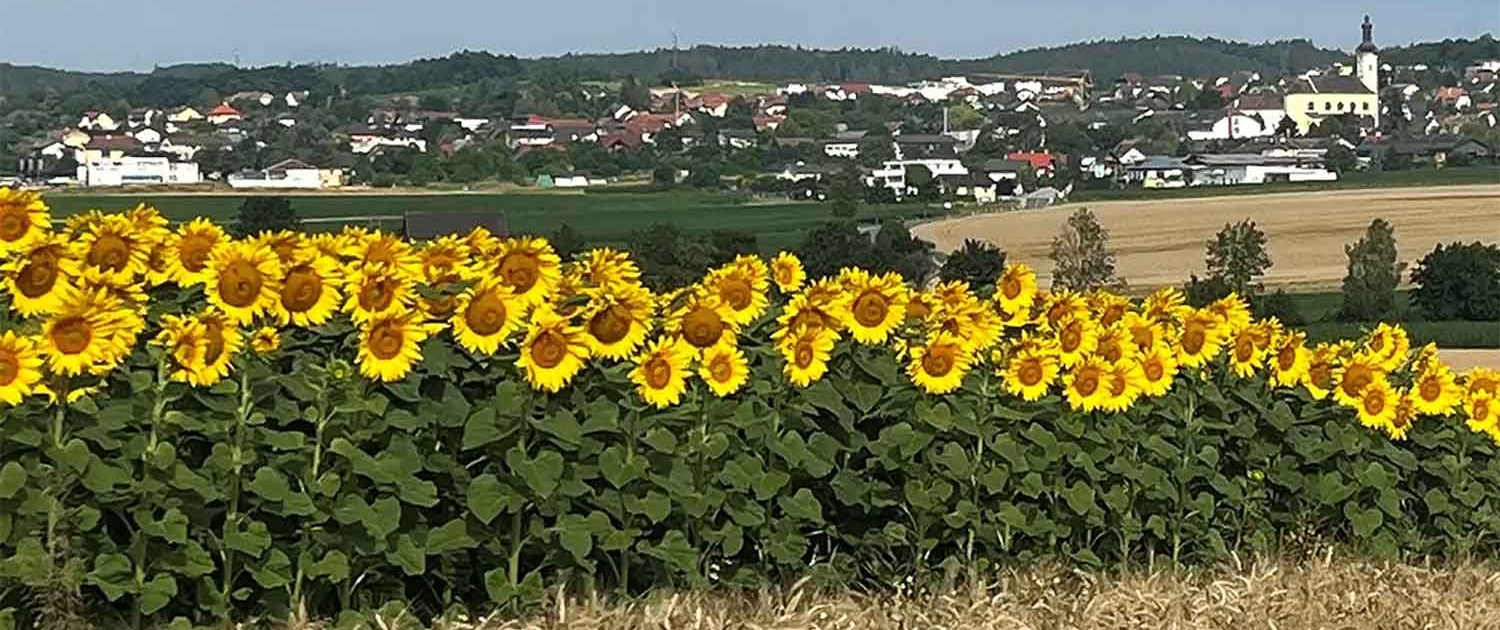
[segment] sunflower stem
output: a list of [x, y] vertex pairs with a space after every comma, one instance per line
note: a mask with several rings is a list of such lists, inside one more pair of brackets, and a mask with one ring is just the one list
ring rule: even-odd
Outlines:
[[[242, 370], [239, 382], [240, 400], [237, 410], [232, 438], [233, 444], [232, 451], [233, 473], [231, 477], [229, 495], [230, 501], [224, 522], [222, 540], [227, 540], [232, 532], [237, 531], [241, 480], [241, 475], [244, 465], [243, 451], [244, 429], [248, 424], [253, 401], [248, 373]], [[224, 562], [221, 585], [221, 599], [226, 617], [229, 613], [234, 577], [234, 551], [226, 548], [222, 551]]]
[[69, 381], [64, 377], [58, 390], [57, 408], [52, 416], [51, 434], [55, 455], [56, 474], [49, 489], [47, 536], [48, 556], [51, 561], [50, 570], [60, 571], [58, 552], [60, 542], [58, 532], [63, 510], [62, 497], [65, 486], [64, 476], [66, 475], [65, 465], [62, 461], [62, 452], [65, 435], [64, 431], [69, 391]]

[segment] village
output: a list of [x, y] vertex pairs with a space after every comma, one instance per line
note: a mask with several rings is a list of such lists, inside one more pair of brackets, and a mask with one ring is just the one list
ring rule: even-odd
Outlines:
[[[508, 181], [536, 187], [580, 188], [633, 180], [708, 188], [740, 188], [799, 199], [827, 198], [834, 179], [857, 179], [871, 200], [944, 199], [985, 204], [1011, 200], [1023, 206], [1048, 205], [1078, 188], [1174, 188], [1330, 181], [1355, 170], [1386, 170], [1493, 162], [1500, 60], [1485, 61], [1446, 75], [1426, 66], [1382, 64], [1368, 15], [1352, 60], [1270, 80], [1251, 70], [1213, 78], [1139, 75], [1098, 77], [1087, 71], [1017, 74], [971, 74], [896, 85], [865, 83], [788, 83], [756, 89], [754, 84], [729, 81], [664, 86], [579, 84], [586, 108], [607, 113], [515, 111], [511, 117], [469, 114], [438, 99], [404, 94], [376, 104], [362, 120], [345, 120], [328, 130], [330, 95], [249, 90], [178, 108], [80, 111], [75, 126], [42, 135], [19, 151], [13, 183], [30, 186], [104, 188], [139, 186], [257, 190], [331, 190], [354, 186], [420, 186]], [[304, 123], [319, 109], [326, 135]]]

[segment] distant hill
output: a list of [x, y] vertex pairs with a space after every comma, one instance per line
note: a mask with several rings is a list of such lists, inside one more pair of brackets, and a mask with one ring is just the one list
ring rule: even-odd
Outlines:
[[1227, 75], [1237, 70], [1250, 70], [1269, 77], [1296, 73], [1309, 68], [1324, 66], [1349, 57], [1346, 52], [1318, 48], [1307, 40], [1292, 40], [1254, 44], [1215, 39], [1180, 36], [1159, 37], [1096, 41], [1018, 51], [978, 60], [947, 62], [950, 68], [963, 71], [1017, 71], [1032, 72], [1067, 69], [1086, 69], [1091, 71], [1097, 83], [1131, 72], [1147, 75], [1178, 75], [1197, 78], [1213, 78]]
[[1407, 46], [1391, 48], [1381, 51], [1381, 62], [1397, 65], [1408, 65], [1425, 64], [1434, 68], [1447, 68], [1457, 71], [1481, 61], [1500, 59], [1500, 40], [1495, 39], [1490, 33], [1473, 39], [1447, 39], [1437, 42], [1418, 43]]

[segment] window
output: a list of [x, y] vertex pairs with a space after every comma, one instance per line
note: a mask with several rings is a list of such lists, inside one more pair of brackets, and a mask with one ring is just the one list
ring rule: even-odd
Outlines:
[[1331, 111], [1332, 109], [1332, 103], [1327, 101], [1325, 101], [1324, 106], [1324, 111]]
[[1307, 110], [1311, 112], [1316, 110], [1316, 106], [1314, 102], [1309, 101], [1307, 105]]
[[1337, 104], [1337, 107], [1338, 111], [1342, 112], [1345, 108], [1345, 104], [1341, 102]]
[[1366, 102], [1362, 104], [1362, 108], [1365, 112], [1370, 110], [1370, 103]]

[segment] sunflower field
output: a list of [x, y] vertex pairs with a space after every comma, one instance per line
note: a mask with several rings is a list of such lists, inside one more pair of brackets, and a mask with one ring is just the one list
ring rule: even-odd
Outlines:
[[642, 590], [656, 586], [751, 586], [810, 575], [891, 583], [914, 574], [1063, 557], [1087, 566], [1165, 558], [1188, 563], [1319, 540], [1385, 556], [1500, 553], [1500, 375], [1482, 368], [1455, 375], [1430, 347], [1412, 348], [1402, 328], [1383, 325], [1356, 339], [1316, 346], [1274, 320], [1255, 320], [1236, 296], [1196, 309], [1170, 288], [1143, 298], [1041, 291], [1031, 270], [1012, 264], [993, 287], [948, 283], [917, 290], [895, 275], [849, 269], [832, 278], [807, 278], [795, 256], [742, 257], [673, 292], [652, 292], [627, 254], [603, 248], [561, 261], [545, 240], [476, 233], [421, 243], [359, 229], [313, 236], [281, 232], [236, 240], [206, 219], [172, 226], [150, 207], [75, 216], [54, 229], [42, 198], [0, 188], [0, 626], [29, 625], [62, 608], [103, 621], [184, 619], [195, 624], [296, 613], [352, 623], [392, 601], [419, 613], [523, 607], [558, 589]]

